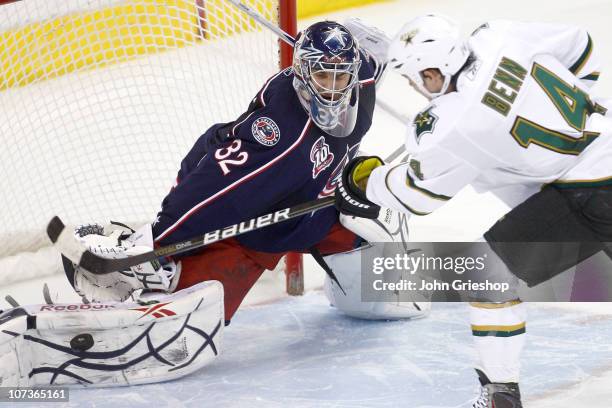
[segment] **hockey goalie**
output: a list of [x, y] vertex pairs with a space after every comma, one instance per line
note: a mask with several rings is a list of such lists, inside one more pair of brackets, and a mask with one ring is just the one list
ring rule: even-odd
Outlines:
[[[382, 254], [386, 243], [407, 241], [406, 218], [393, 210], [370, 208], [366, 217], [341, 216], [333, 206], [318, 211], [172, 257], [168, 257], [111, 273], [97, 274], [80, 267], [77, 260], [64, 256], [64, 268], [73, 288], [85, 299], [83, 304], [18, 307], [0, 315], [0, 377], [3, 386], [62, 385], [109, 386], [161, 381], [178, 378], [211, 363], [221, 353], [223, 329], [230, 322], [246, 294], [266, 269], [273, 269], [288, 251], [312, 253], [329, 274], [325, 289], [331, 303], [344, 314], [369, 319], [415, 318], [425, 315], [430, 305], [426, 302], [360, 302], [360, 256]], [[264, 214], [333, 194], [345, 164], [357, 154], [360, 142], [371, 126], [377, 83], [382, 76], [389, 40], [384, 34], [354, 19], [343, 25], [329, 21], [312, 24], [298, 36], [294, 50], [293, 66], [274, 75], [266, 82], [242, 115], [232, 122], [215, 124], [200, 136], [181, 163], [175, 185], [163, 201], [155, 221], [135, 231], [123, 225], [84, 224], [74, 230], [74, 239], [98, 256], [117, 259], [134, 256]]]

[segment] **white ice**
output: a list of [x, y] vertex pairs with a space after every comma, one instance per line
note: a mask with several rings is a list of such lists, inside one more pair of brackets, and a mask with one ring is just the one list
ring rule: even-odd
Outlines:
[[[126, 406], [255, 407], [408, 407], [412, 408], [465, 407], [475, 391], [476, 383], [472, 368], [474, 357], [466, 304], [435, 304], [429, 318], [413, 321], [389, 322], [368, 322], [345, 317], [329, 306], [320, 290], [322, 272], [307, 258], [308, 293], [300, 298], [276, 297], [282, 292], [278, 283], [257, 286], [226, 331], [224, 352], [213, 365], [182, 380], [162, 384], [117, 389], [73, 390], [67, 406], [112, 407]], [[529, 304], [528, 341], [524, 351], [521, 384], [526, 408], [608, 408], [612, 405], [612, 308], [608, 304]], [[612, 95], [612, 48], [607, 45], [611, 35], [612, 3], [608, 0], [584, 0], [580, 2], [517, 0], [510, 2], [437, 0], [391, 1], [331, 14], [325, 17], [341, 20], [355, 15], [392, 33], [407, 19], [426, 12], [441, 12], [461, 21], [467, 32], [486, 20], [496, 18], [560, 22], [588, 27], [602, 58], [602, 75], [596, 90], [599, 95]], [[437, 213], [411, 221], [412, 240], [475, 239], [507, 209], [488, 194], [478, 195], [468, 188]], [[395, 149], [403, 140], [404, 126], [382, 110], [377, 110], [373, 127], [363, 144], [364, 149], [384, 156]], [[414, 115], [425, 103], [403, 81], [389, 74], [379, 96], [403, 115]], [[2, 289], [2, 294], [10, 293], [23, 302], [40, 302], [41, 281]], [[68, 299], [69, 293], [61, 276], [46, 279], [62, 300]], [[299, 22], [303, 28], [313, 20]]]
[[[66, 407], [95, 407], [99, 408], [164, 406], [171, 407], [300, 407], [339, 408], [392, 407], [431, 408], [469, 407], [469, 400], [475, 391], [474, 373], [470, 367], [474, 357], [465, 304], [437, 304], [428, 319], [388, 322], [359, 320], [343, 316], [329, 306], [319, 291], [313, 291], [300, 298], [285, 298], [270, 304], [247, 307], [239, 312], [224, 334], [224, 352], [213, 364], [181, 380], [159, 384], [111, 389], [70, 390], [70, 402], [62, 405]], [[610, 381], [600, 376], [609, 369], [612, 358], [612, 320], [609, 314], [590, 309], [588, 313], [552, 303], [529, 306], [529, 342], [523, 355], [524, 365], [521, 384], [526, 408], [577, 407], [603, 408], [610, 406]], [[589, 382], [596, 385], [595, 393], [589, 389]]]

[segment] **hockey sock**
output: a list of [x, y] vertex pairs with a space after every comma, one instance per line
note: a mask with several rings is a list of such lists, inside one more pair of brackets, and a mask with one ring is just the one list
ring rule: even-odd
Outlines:
[[491, 382], [497, 383], [518, 382], [520, 367], [520, 355], [525, 342], [526, 322], [526, 314], [525, 305], [518, 300], [502, 303], [470, 303], [470, 317], [472, 332], [479, 358], [477, 367], [486, 373]]

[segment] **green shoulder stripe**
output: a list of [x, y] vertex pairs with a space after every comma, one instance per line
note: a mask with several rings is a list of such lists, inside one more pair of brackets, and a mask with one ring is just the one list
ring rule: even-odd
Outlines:
[[416, 215], [422, 216], [430, 214], [430, 212], [424, 212], [416, 210], [407, 205], [398, 197], [394, 194], [390, 187], [388, 180], [389, 174], [392, 172], [388, 172], [385, 178], [385, 182], [387, 189], [400, 204], [410, 212]]
[[437, 194], [426, 189], [418, 186], [416, 185], [414, 180], [410, 175], [408, 171], [406, 173], [406, 184], [410, 187], [429, 197], [433, 199], [444, 201], [449, 201], [452, 197], [440, 194]]
[[572, 73], [577, 74], [584, 65], [585, 65], [591, 54], [593, 45], [592, 40], [589, 34], [587, 34], [588, 36], [587, 46], [581, 55], [577, 60], [569, 69]]
[[593, 188], [607, 186], [612, 186], [612, 176], [610, 177], [592, 180], [588, 180], [556, 181], [550, 184], [553, 186], [560, 189], [579, 188]]
[[600, 73], [598, 72], [593, 72], [589, 74], [580, 78], [580, 79], [587, 80], [597, 81], [599, 79]]

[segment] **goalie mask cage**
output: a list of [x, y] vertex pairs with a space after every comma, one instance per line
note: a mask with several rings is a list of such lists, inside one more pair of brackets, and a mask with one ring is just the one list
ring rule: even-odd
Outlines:
[[[99, 220], [117, 220], [137, 226], [154, 219], [163, 198], [172, 186], [181, 160], [198, 137], [214, 123], [230, 121], [242, 113], [266, 79], [291, 62], [291, 48], [225, 0], [0, 0], [0, 131], [3, 147], [0, 151], [2, 209], [0, 213], [0, 283], [31, 278], [58, 271], [61, 265], [49, 245], [44, 233], [47, 222], [57, 213], [72, 225]], [[295, 0], [243, 0], [251, 7], [292, 35], [296, 34]], [[298, 295], [303, 290], [301, 256], [292, 253], [286, 261], [287, 290]]]

